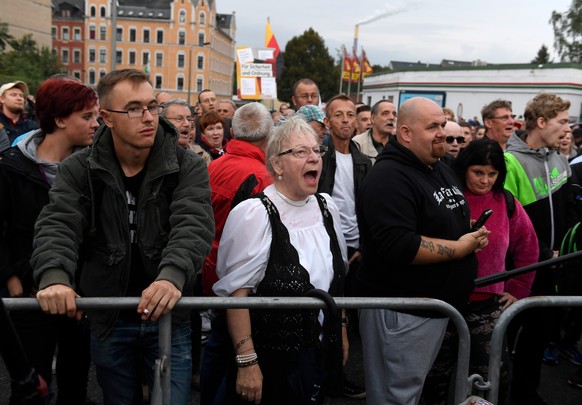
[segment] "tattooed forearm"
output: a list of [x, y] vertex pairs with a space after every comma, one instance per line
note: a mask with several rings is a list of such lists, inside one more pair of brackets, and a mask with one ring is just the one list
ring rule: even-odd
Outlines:
[[434, 250], [434, 245], [432, 241], [427, 241], [423, 239], [421, 239], [421, 244], [420, 242], [421, 247], [430, 250], [432, 253]]
[[444, 255], [452, 258], [454, 256], [455, 250], [456, 249], [449, 248], [449, 247], [438, 244], [437, 245], [438, 251], [436, 252], [440, 255]]

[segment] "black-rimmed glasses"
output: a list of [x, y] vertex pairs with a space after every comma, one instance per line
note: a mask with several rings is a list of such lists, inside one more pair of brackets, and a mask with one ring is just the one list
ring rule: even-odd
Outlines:
[[145, 108], [138, 107], [130, 108], [127, 110], [117, 110], [105, 109], [105, 111], [116, 113], [120, 113], [127, 114], [129, 118], [141, 118], [147, 110], [151, 115], [159, 115], [163, 110], [163, 106], [155, 106], [149, 106]]
[[319, 145], [310, 147], [303, 145], [299, 145], [279, 153], [275, 156], [280, 156], [291, 153], [294, 156], [300, 159], [304, 159], [308, 157], [313, 151], [316, 155], [320, 157], [324, 156], [328, 149], [327, 145]]

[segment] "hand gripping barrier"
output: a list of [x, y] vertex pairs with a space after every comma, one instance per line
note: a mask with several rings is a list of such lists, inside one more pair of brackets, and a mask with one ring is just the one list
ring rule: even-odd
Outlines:
[[[459, 404], [467, 399], [474, 376], [468, 379], [469, 364], [470, 342], [469, 330], [461, 314], [449, 304], [439, 300], [424, 298], [338, 298], [334, 300], [339, 308], [352, 308], [404, 310], [434, 310], [446, 315], [456, 326], [459, 336], [455, 391], [454, 395], [455, 404]], [[214, 308], [218, 309], [235, 308], [267, 308], [271, 309], [298, 308], [312, 309], [317, 308], [326, 308], [326, 304], [321, 300], [316, 298], [300, 297], [295, 298], [287, 297], [182, 297], [176, 306], [180, 308], [199, 309]], [[170, 360], [171, 313], [160, 318], [160, 359], [156, 360], [155, 381], [151, 401], [152, 405], [171, 404], [170, 375]], [[79, 310], [92, 309], [132, 309], [137, 307], [140, 299], [135, 297], [129, 298], [78, 298], [76, 302]], [[40, 306], [35, 298], [4, 299], [7, 310], [39, 310]]]

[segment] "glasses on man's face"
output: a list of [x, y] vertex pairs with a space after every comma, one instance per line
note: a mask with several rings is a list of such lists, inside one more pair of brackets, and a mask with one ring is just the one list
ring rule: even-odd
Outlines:
[[127, 110], [118, 110], [104, 109], [106, 111], [114, 113], [127, 114], [129, 118], [142, 118], [144, 114], [147, 110], [152, 116], [159, 115], [162, 111], [164, 107], [156, 105], [154, 106], [149, 106], [145, 108], [138, 107], [130, 108]]
[[190, 116], [178, 116], [174, 117], [165, 117], [166, 119], [174, 121], [180, 123], [187, 121], [191, 123], [193, 120], [194, 119]]
[[313, 151], [317, 156], [321, 157], [325, 154], [328, 149], [327, 145], [319, 145], [310, 147], [303, 145], [299, 145], [279, 153], [275, 156], [280, 156], [288, 154], [292, 154], [296, 157], [300, 159], [304, 159], [308, 157]]
[[491, 119], [497, 119], [507, 122], [505, 121], [509, 121], [511, 119], [515, 119], [516, 115], [512, 115], [514, 114], [510, 115], [507, 115], [495, 117], [491, 117]]
[[465, 143], [465, 138], [462, 136], [456, 136], [458, 137], [452, 136], [446, 136], [445, 141], [447, 142], [445, 143], [451, 144], [456, 140], [458, 144], [462, 144]]
[[319, 94], [315, 93], [309, 94], [305, 93], [307, 94], [302, 94], [297, 97], [303, 100], [313, 99], [317, 99], [319, 98]]

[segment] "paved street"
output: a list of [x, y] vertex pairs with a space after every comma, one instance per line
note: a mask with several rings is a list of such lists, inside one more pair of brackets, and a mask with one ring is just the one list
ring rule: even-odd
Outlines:
[[[540, 391], [545, 400], [551, 405], [578, 405], [582, 404], [582, 391], [569, 386], [567, 382], [568, 377], [576, 372], [578, 368], [564, 359], [560, 359], [560, 363], [556, 366], [550, 366], [544, 365], [542, 371], [542, 386]], [[361, 346], [358, 337], [352, 337], [351, 341], [351, 357], [346, 368], [346, 373], [351, 380], [363, 385], [363, 376], [361, 350]], [[8, 404], [9, 386], [9, 379], [3, 363], [0, 358], [0, 405]], [[89, 395], [90, 403], [98, 405], [102, 404], [102, 397], [100, 389], [97, 384], [94, 372], [94, 368], [91, 369], [89, 388]], [[352, 400], [345, 398], [339, 398], [326, 400], [326, 405], [364, 405], [366, 402], [362, 400]], [[190, 405], [199, 405], [199, 394], [193, 390]]]

